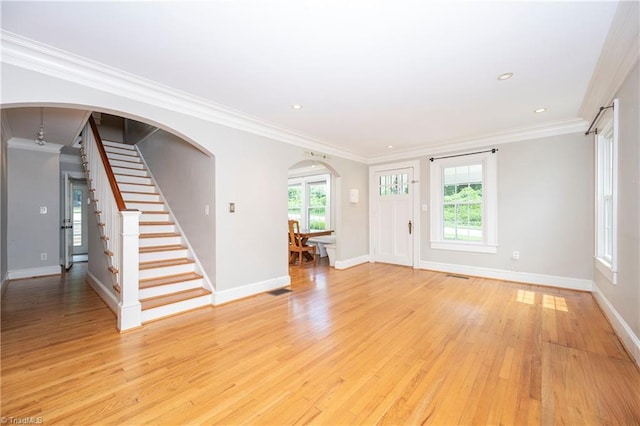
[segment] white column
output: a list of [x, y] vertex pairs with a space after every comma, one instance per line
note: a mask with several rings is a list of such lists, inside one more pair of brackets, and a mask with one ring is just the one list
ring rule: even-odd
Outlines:
[[120, 268], [119, 274], [121, 290], [120, 297], [118, 319], [118, 329], [121, 331], [141, 326], [141, 305], [139, 299], [139, 221], [140, 211], [121, 211], [121, 233]]

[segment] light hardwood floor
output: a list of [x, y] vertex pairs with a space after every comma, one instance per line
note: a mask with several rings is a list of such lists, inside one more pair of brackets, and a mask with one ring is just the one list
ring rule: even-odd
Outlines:
[[326, 266], [291, 268], [293, 292], [278, 296], [264, 294], [218, 307], [202, 309], [146, 325], [143, 329], [120, 335], [116, 332], [114, 317], [85, 282], [81, 264], [69, 275], [11, 282], [2, 303], [2, 417], [41, 419], [46, 424], [308, 424], [594, 424], [640, 424], [640, 373], [622, 347], [590, 294], [476, 278], [462, 279], [443, 274], [381, 264], [367, 264], [340, 272]]

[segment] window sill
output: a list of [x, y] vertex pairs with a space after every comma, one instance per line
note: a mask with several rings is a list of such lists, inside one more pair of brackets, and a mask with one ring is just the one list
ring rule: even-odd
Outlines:
[[493, 254], [497, 253], [497, 246], [490, 245], [484, 244], [480, 244], [456, 242], [444, 242], [441, 241], [437, 242], [431, 242], [431, 248], [434, 249], [445, 250], [462, 251], [469, 252], [488, 253]]
[[617, 284], [617, 271], [613, 271], [611, 266], [608, 262], [601, 258], [595, 257], [595, 265], [597, 270], [609, 281], [613, 284]]

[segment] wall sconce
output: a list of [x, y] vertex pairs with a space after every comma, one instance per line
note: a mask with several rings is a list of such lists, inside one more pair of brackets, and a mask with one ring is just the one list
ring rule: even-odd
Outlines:
[[349, 192], [349, 202], [352, 203], [358, 203], [359, 201], [359, 190], [357, 189], [350, 189]]

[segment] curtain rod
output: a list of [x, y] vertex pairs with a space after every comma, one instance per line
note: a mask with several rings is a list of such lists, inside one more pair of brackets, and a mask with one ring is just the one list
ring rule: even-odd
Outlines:
[[491, 150], [481, 151], [469, 153], [453, 155], [448, 156], [438, 157], [436, 158], [432, 157], [429, 159], [432, 163], [435, 160], [450, 158], [459, 157], [463, 156], [492, 152], [490, 153], [495, 153], [499, 150], [496, 148], [492, 148]]
[[613, 103], [612, 105], [605, 107], [600, 107], [597, 114], [591, 123], [591, 124], [588, 129], [585, 133], [585, 135], [589, 135], [591, 133], [595, 133], [597, 136], [598, 132], [597, 127], [595, 130], [591, 131], [592, 128], [597, 121], [603, 111], [607, 109], [615, 107]]

